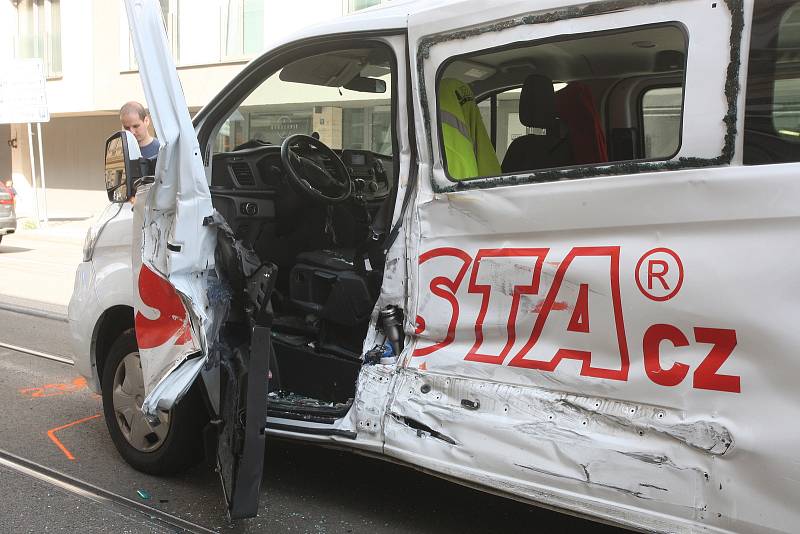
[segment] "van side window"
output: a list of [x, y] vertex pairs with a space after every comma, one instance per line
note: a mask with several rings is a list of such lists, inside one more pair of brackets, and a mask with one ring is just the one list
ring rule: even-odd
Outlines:
[[659, 87], [646, 90], [643, 94], [641, 100], [641, 110], [644, 157], [648, 159], [659, 159], [670, 158], [677, 153], [679, 146], [681, 122], [681, 108], [683, 92], [681, 87]]
[[[438, 72], [437, 97], [441, 147], [448, 177], [455, 181], [502, 174], [517, 174], [544, 169], [642, 159], [671, 159], [680, 148], [687, 38], [682, 25], [666, 23], [604, 32], [568, 36], [484, 50], [450, 59]], [[624, 99], [608, 97], [623, 82], [648, 88]]]
[[800, 3], [796, 0], [758, 0], [755, 4], [750, 46], [745, 115], [744, 147], [743, 158], [744, 164], [764, 164], [800, 161], [800, 54]]

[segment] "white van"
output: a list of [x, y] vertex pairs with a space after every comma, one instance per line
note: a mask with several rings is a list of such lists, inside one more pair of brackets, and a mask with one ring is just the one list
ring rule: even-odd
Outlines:
[[800, 0], [529, 0], [396, 2], [310, 29], [254, 60], [190, 122], [155, 0], [126, 0], [142, 80], [162, 147], [154, 171], [139, 159], [134, 141], [122, 132], [108, 140], [106, 182], [114, 207], [88, 237], [69, 312], [79, 370], [100, 393], [112, 439], [127, 462], [151, 474], [176, 471], [198, 460], [206, 444], [216, 455], [232, 518], [256, 513], [266, 434], [362, 451], [501, 495], [638, 529], [660, 532], [793, 532], [800, 523], [800, 426], [798, 297], [800, 285]]

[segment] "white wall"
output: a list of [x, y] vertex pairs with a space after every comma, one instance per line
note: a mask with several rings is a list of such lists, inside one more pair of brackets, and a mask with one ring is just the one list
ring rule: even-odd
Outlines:
[[92, 57], [95, 46], [92, 26], [89, 21], [93, 20], [93, 5], [103, 3], [84, 0], [61, 0], [62, 68], [62, 78], [47, 81], [47, 92], [48, 104], [51, 114], [83, 112], [95, 110], [94, 101], [94, 94], [91, 83], [93, 67]]
[[16, 11], [8, 0], [0, 3], [0, 66], [6, 60], [14, 57], [16, 24]]
[[305, 27], [320, 23], [340, 16], [345, 13], [342, 3], [332, 0], [301, 0], [274, 2], [268, 0], [264, 3], [269, 5], [264, 14], [264, 42], [266, 48], [270, 48], [274, 42]]
[[[13, 22], [16, 21], [16, 13], [10, 2], [0, 2], [0, 69], [4, 68], [3, 64], [8, 60], [12, 59], [14, 55], [14, 27]], [[9, 125], [0, 124], [0, 181], [5, 181], [12, 178], [12, 164], [11, 149], [7, 143], [11, 137], [11, 129]]]
[[[42, 137], [47, 196], [47, 208], [51, 217], [70, 217], [95, 215], [107, 202], [103, 179], [104, 153], [104, 144], [107, 137], [120, 128], [117, 114], [102, 116], [74, 117], [53, 117], [50, 122], [42, 124]], [[22, 217], [34, 217], [34, 195], [31, 181], [27, 129], [26, 125], [14, 125], [20, 146], [13, 153], [15, 159], [13, 178], [18, 194], [18, 214]], [[34, 125], [33, 134], [37, 185], [41, 188], [41, 172], [38, 155], [38, 142]], [[40, 211], [44, 205], [44, 199], [40, 197]], [[0, 129], [0, 140], [2, 140], [2, 129]]]

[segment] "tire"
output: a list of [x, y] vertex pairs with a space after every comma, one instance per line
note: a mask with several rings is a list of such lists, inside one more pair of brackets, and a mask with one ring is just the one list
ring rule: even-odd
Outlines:
[[186, 470], [203, 460], [203, 448], [202, 431], [209, 419], [197, 385], [193, 386], [184, 398], [169, 411], [159, 415], [162, 423], [153, 428], [145, 421], [140, 409], [144, 395], [144, 389], [138, 348], [133, 328], [122, 333], [112, 345], [105, 363], [101, 380], [103, 408], [106, 424], [116, 449], [126, 462], [138, 471], [153, 475], [170, 475]]

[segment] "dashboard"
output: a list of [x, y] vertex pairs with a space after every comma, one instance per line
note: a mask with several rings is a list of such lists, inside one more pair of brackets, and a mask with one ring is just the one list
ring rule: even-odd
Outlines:
[[[266, 145], [215, 154], [212, 169], [212, 189], [263, 192], [278, 192], [284, 188], [284, 171], [280, 156], [280, 145]], [[363, 180], [363, 197], [369, 203], [382, 200], [391, 192], [394, 181], [394, 165], [391, 157], [364, 150], [334, 150], [341, 158], [347, 168], [352, 181]], [[326, 159], [315, 153], [306, 153], [302, 155], [316, 161], [322, 166], [330, 169], [330, 164]]]
[[[280, 155], [281, 146], [277, 145], [260, 145], [229, 152], [216, 153], [213, 158], [211, 189], [213, 205], [225, 218], [240, 237], [246, 238], [257, 234], [260, 223], [286, 219], [308, 202], [297, 194], [286, 177]], [[390, 193], [394, 184], [394, 163], [391, 157], [364, 150], [334, 150], [341, 158], [347, 168], [354, 185], [353, 191], [359, 190], [367, 209], [374, 214]], [[315, 151], [309, 151], [301, 155], [315, 161], [321, 166], [331, 169], [331, 163]]]

